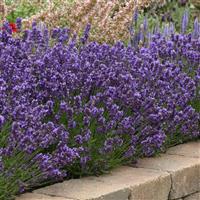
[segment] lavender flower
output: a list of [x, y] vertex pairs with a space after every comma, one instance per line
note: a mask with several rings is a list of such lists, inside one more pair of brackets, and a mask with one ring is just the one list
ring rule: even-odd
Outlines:
[[148, 31], [148, 21], [146, 16], [145, 15], [143, 23], [145, 33], [146, 32]]
[[135, 27], [137, 26], [138, 16], [138, 4], [137, 0], [134, 0], [134, 9], [132, 22], [134, 23]]
[[1, 114], [0, 116], [0, 129], [2, 127], [5, 121], [5, 119]]
[[22, 27], [22, 19], [21, 18], [17, 18], [16, 21], [17, 30], [20, 31]]
[[81, 43], [84, 44], [85, 44], [88, 39], [90, 30], [91, 29], [91, 25], [89, 24], [87, 24], [84, 31], [83, 35], [80, 39]]
[[200, 33], [200, 22], [199, 24], [198, 19], [197, 17], [194, 21], [194, 26], [193, 30], [192, 37], [196, 39], [197, 38], [199, 37]]
[[182, 33], [185, 33], [188, 26], [189, 20], [189, 15], [188, 10], [185, 10], [185, 11], [182, 17], [181, 29]]

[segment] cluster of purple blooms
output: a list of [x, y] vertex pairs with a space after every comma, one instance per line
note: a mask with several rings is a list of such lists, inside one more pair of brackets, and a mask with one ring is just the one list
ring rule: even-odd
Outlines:
[[[137, 49], [119, 42], [112, 46], [105, 44], [99, 44], [95, 42], [87, 42], [88, 34], [90, 27], [87, 27], [83, 36], [80, 40], [75, 36], [71, 37], [68, 29], [56, 28], [49, 32], [45, 26], [39, 28], [34, 22], [32, 28], [25, 31], [14, 37], [5, 23], [4, 29], [0, 32], [0, 193], [6, 195], [5, 186], [8, 193], [14, 185], [17, 191], [21, 189], [42, 184], [52, 180], [58, 180], [76, 175], [88, 174], [110, 169], [110, 167], [133, 160], [140, 156], [150, 156], [162, 149], [167, 138], [179, 133], [181, 137], [189, 139], [200, 137], [200, 113], [192, 107], [190, 102], [199, 97], [200, 64], [200, 32], [196, 32], [196, 36], [173, 34], [167, 38], [159, 33], [153, 35], [149, 47], [144, 47]], [[17, 24], [19, 31], [22, 23], [18, 19]], [[4, 191], [1, 186], [4, 181]]]
[[[160, 34], [164, 37], [169, 39], [170, 40], [171, 35], [174, 35], [177, 31], [175, 27], [175, 23], [173, 22], [168, 23], [164, 23], [160, 26], [159, 27], [159, 22], [151, 24], [152, 27], [149, 27], [147, 16], [144, 16], [144, 19], [142, 23], [138, 23], [139, 13], [137, 9], [135, 9], [133, 15], [132, 21], [129, 29], [130, 35], [130, 44], [135, 48], [137, 48], [143, 46], [147, 46], [151, 43], [152, 39], [155, 35]], [[183, 14], [180, 25], [180, 31], [182, 35], [182, 36], [188, 32], [190, 32], [191, 35], [190, 35], [192, 39], [198, 39], [199, 37], [200, 27], [200, 23], [197, 16], [194, 20], [194, 23], [193, 30], [188, 30], [189, 28], [190, 14], [188, 10], [186, 9]]]

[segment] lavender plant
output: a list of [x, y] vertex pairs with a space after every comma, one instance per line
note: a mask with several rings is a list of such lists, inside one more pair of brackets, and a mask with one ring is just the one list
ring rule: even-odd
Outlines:
[[[144, 156], [152, 156], [158, 151], [162, 150], [168, 138], [172, 137], [178, 133], [181, 139], [192, 139], [200, 136], [199, 122], [200, 116], [197, 108], [190, 104], [199, 97], [199, 61], [200, 57], [199, 50], [199, 29], [194, 31], [195, 38], [188, 35], [174, 35], [170, 41], [165, 39], [158, 34], [153, 35], [150, 47], [144, 47], [138, 50], [119, 42], [112, 46], [95, 42], [88, 43], [87, 40], [90, 27], [86, 27], [84, 34], [80, 39], [75, 36], [70, 37], [70, 30], [66, 29], [56, 28], [49, 32], [47, 28], [33, 23], [32, 28], [13, 36], [9, 26], [5, 23], [0, 33], [0, 199], [5, 200], [11, 199], [20, 192], [67, 178], [103, 173], [118, 165], [125, 164]], [[192, 75], [185, 73], [183, 69], [187, 67], [189, 62], [192, 69]], [[20, 31], [21, 23], [18, 18], [17, 26]]]
[[163, 37], [170, 40], [171, 35], [174, 34], [178, 33], [182, 33], [182, 35], [192, 33], [191, 36], [194, 39], [198, 39], [199, 37], [200, 22], [198, 17], [194, 18], [193, 23], [193, 25], [192, 30], [189, 26], [189, 22], [190, 20], [191, 22], [189, 9], [185, 9], [182, 16], [180, 23], [179, 21], [180, 31], [179, 28], [176, 28], [177, 25], [172, 21], [168, 23], [164, 23], [160, 24], [158, 20], [157, 21], [155, 20], [151, 21], [151, 18], [147, 19], [149, 16], [142, 15], [138, 13], [137, 9], [135, 9], [133, 13], [133, 16], [132, 21], [129, 28], [130, 40], [130, 45], [137, 49], [138, 47], [145, 46], [149, 46], [149, 44], [152, 40], [152, 39], [155, 35], [159, 34]]
[[144, 13], [148, 15], [148, 20], [149, 18], [150, 23], [154, 24], [156, 23], [160, 25], [158, 26], [161, 26], [167, 22], [168, 23], [169, 23], [173, 22], [176, 29], [177, 30], [180, 32], [182, 28], [181, 26], [182, 16], [186, 14], [184, 14], [185, 10], [188, 10], [186, 18], [187, 18], [187, 30], [191, 31], [192, 30], [193, 22], [195, 18], [199, 18], [199, 10], [197, 5], [199, 4], [194, 1], [190, 0], [167, 0], [164, 6], [162, 7], [155, 7], [157, 6], [145, 10]]

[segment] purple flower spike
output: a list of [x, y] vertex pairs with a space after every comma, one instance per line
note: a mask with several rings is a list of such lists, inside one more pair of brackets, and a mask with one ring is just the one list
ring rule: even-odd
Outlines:
[[189, 20], [189, 14], [188, 10], [185, 10], [183, 16], [182, 17], [181, 30], [183, 34], [186, 32], [188, 26]]

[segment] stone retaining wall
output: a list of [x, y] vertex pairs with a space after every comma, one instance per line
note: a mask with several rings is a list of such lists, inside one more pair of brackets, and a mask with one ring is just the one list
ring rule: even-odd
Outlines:
[[154, 158], [147, 158], [139, 160], [135, 167], [121, 167], [112, 171], [110, 174], [97, 177], [88, 177], [80, 179], [74, 179], [36, 190], [31, 193], [25, 194], [15, 199], [18, 200], [176, 200], [200, 200], [200, 141], [192, 142], [176, 146], [169, 149], [166, 153]]

